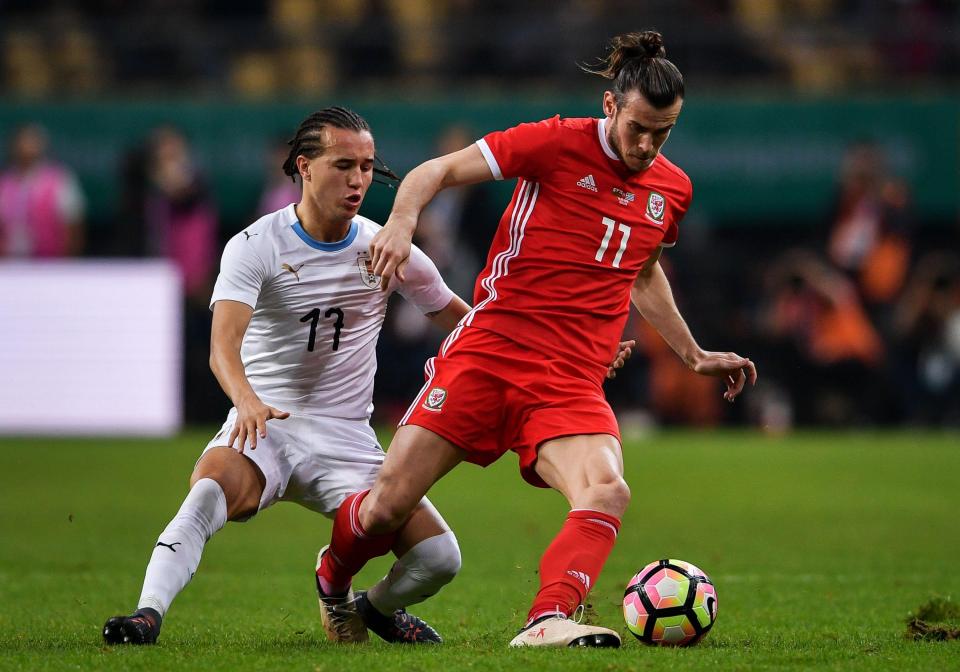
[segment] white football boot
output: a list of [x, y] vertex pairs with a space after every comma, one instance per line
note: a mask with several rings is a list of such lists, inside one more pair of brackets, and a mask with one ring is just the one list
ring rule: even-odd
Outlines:
[[[326, 595], [321, 588], [318, 576], [316, 581], [322, 624], [328, 640], [332, 642], [349, 643], [365, 643], [369, 639], [367, 629], [357, 609], [356, 599], [351, 588], [344, 595]], [[330, 546], [324, 546], [317, 555], [316, 570], [320, 568], [322, 557]]]
[[545, 646], [550, 647], [600, 647], [617, 648], [622, 644], [618, 633], [610, 629], [597, 626], [583, 624], [569, 618], [562, 613], [558, 612], [539, 617], [523, 628], [510, 642], [509, 647]]

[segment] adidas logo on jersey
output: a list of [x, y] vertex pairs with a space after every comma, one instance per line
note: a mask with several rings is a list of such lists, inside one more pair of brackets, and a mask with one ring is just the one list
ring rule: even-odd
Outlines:
[[577, 186], [594, 192], [598, 191], [594, 178], [592, 174], [588, 174], [588, 175], [582, 178], [577, 182]]
[[591, 581], [590, 576], [583, 572], [572, 570], [567, 570], [567, 574], [575, 578], [581, 582], [585, 586], [586, 590], [590, 590]]

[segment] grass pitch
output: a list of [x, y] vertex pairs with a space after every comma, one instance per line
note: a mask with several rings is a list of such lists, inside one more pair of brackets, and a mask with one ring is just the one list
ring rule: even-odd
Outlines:
[[[235, 670], [514, 670], [628, 670], [783, 669], [940, 670], [960, 668], [960, 642], [917, 642], [906, 639], [904, 618], [920, 604], [938, 596], [960, 598], [958, 512], [960, 508], [960, 436], [953, 434], [801, 434], [776, 440], [751, 433], [661, 433], [625, 446], [627, 478], [635, 494], [617, 545], [591, 597], [599, 622], [622, 630], [619, 602], [626, 580], [646, 562], [668, 556], [692, 561], [710, 574], [718, 588], [719, 621], [701, 646], [685, 650], [648, 649], [627, 635], [621, 650], [506, 650], [535, 590], [538, 557], [560, 525], [567, 507], [557, 493], [532, 489], [519, 480], [512, 455], [487, 470], [461, 465], [430, 494], [459, 536], [465, 561], [461, 575], [436, 598], [413, 609], [440, 629], [448, 643], [437, 649], [406, 649], [375, 642], [365, 647], [337, 647], [323, 641], [311, 578], [315, 553], [328, 540], [330, 521], [291, 504], [280, 504], [244, 524], [229, 524], [208, 546], [195, 580], [172, 605], [157, 647], [109, 648], [101, 644], [100, 628], [106, 617], [133, 610], [154, 540], [182, 501], [192, 464], [211, 432], [190, 432], [174, 441], [3, 439], [0, 448], [0, 669]], [[388, 559], [378, 559], [360, 574], [358, 585], [368, 585], [387, 569]]]

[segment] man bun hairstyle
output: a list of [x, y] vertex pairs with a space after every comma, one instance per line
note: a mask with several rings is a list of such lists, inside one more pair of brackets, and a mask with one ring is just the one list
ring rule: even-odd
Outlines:
[[283, 172], [294, 180], [299, 171], [297, 167], [297, 157], [301, 155], [311, 159], [321, 155], [326, 147], [323, 134], [323, 129], [328, 126], [361, 132], [370, 132], [370, 126], [363, 118], [353, 111], [343, 107], [334, 106], [323, 109], [313, 113], [301, 122], [294, 137], [287, 144], [291, 147], [289, 155], [283, 164]]
[[684, 98], [684, 87], [683, 76], [675, 65], [666, 58], [663, 36], [654, 29], [615, 36], [609, 43], [607, 55], [594, 67], [582, 66], [585, 71], [613, 81], [613, 89], [618, 105], [622, 105], [626, 93], [637, 89], [654, 107], [661, 108], [671, 105], [679, 98]]

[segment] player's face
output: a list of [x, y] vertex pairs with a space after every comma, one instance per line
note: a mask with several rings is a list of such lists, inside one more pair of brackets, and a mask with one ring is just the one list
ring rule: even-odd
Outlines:
[[679, 97], [672, 105], [662, 108], [654, 107], [639, 91], [633, 90], [624, 95], [623, 105], [617, 105], [614, 93], [610, 91], [604, 92], [603, 111], [610, 120], [607, 126], [607, 141], [631, 171], [641, 171], [650, 167], [669, 135], [679, 116], [683, 102]]
[[308, 161], [302, 174], [304, 179], [304, 196], [311, 199], [324, 216], [333, 221], [349, 220], [355, 216], [372, 181], [375, 151], [373, 139], [370, 132], [328, 127], [324, 130], [326, 146], [321, 155]]

